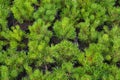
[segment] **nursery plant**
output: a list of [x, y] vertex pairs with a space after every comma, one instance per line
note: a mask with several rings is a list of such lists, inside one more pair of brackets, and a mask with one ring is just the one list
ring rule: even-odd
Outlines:
[[0, 0], [0, 80], [120, 80], [120, 0]]

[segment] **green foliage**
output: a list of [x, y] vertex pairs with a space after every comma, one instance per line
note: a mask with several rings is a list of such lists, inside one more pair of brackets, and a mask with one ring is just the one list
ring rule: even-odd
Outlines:
[[14, 0], [14, 4], [11, 8], [11, 10], [13, 13], [15, 18], [21, 23], [22, 23], [24, 19], [27, 20], [31, 19], [34, 11], [34, 7], [31, 5], [34, 4], [38, 1], [34, 0]]
[[29, 37], [30, 40], [35, 40], [42, 41], [42, 40], [48, 43], [50, 38], [52, 35], [51, 31], [48, 30], [49, 25], [50, 26], [49, 22], [47, 25], [44, 21], [41, 20], [43, 19], [39, 19], [35, 22], [34, 23], [31, 27], [30, 25], [29, 27], [30, 32]]
[[78, 14], [80, 14], [80, 10], [77, 8], [79, 8], [79, 4], [77, 0], [70, 0], [72, 1], [68, 0], [65, 0], [62, 5], [62, 9], [61, 16], [63, 18], [67, 16], [68, 17], [72, 20], [72, 23], [77, 22], [75, 21], [79, 20], [80, 15]]
[[74, 26], [71, 22], [69, 18], [65, 17], [60, 21], [56, 21], [55, 25], [54, 23], [54, 28], [53, 26], [56, 36], [59, 37], [61, 39], [74, 39], [76, 35]]
[[56, 45], [51, 47], [52, 49], [53, 54], [52, 55], [55, 59], [56, 57], [57, 62], [61, 62], [59, 64], [62, 62], [67, 61], [71, 61], [72, 63], [75, 59], [76, 61], [77, 56], [80, 52], [76, 45], [70, 42], [65, 40], [66, 41], [63, 41], [60, 43]]
[[2, 28], [2, 30], [5, 30], [7, 25], [7, 20], [6, 20], [9, 14], [10, 10], [10, 5], [9, 7], [10, 1], [11, 0], [3, 1], [5, 0], [0, 0], [0, 32]]
[[[6, 39], [11, 40], [12, 39], [17, 41], [21, 41], [24, 34], [24, 32], [20, 28], [18, 25], [14, 27], [12, 27], [12, 31], [9, 31], [5, 33], [3, 32], [3, 34], [2, 34]], [[10, 34], [9, 36], [8, 34]], [[8, 35], [8, 36], [7, 36]]]
[[39, 19], [39, 18], [45, 21], [46, 22], [52, 22], [54, 20], [57, 13], [58, 9], [60, 9], [61, 5], [60, 4], [60, 0], [53, 1], [51, 0], [45, 0], [41, 1], [40, 5], [37, 11], [35, 12], [34, 12], [33, 16], [35, 19]]
[[99, 4], [95, 3], [88, 2], [88, 4], [84, 4], [86, 5], [82, 6], [81, 13], [80, 12], [81, 16], [80, 19], [81, 17], [84, 21], [85, 22], [81, 22], [77, 25], [80, 29], [79, 35], [79, 39], [83, 41], [95, 41], [97, 38], [99, 33], [96, 31], [96, 29], [99, 25], [105, 23], [103, 22], [107, 21], [108, 16], [106, 15], [105, 15], [107, 11], [106, 11], [105, 7]]
[[9, 80], [9, 76], [7, 75], [9, 75], [8, 68], [7, 66], [2, 66], [0, 67], [1, 75], [1, 79], [4, 80]]
[[0, 80], [58, 80], [120, 80], [120, 40], [120, 5], [119, 7], [120, 1], [118, 0], [5, 0], [0, 0]]

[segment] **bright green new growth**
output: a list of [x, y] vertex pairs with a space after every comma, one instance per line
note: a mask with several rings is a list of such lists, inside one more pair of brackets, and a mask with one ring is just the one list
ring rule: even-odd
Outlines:
[[51, 47], [53, 55], [52, 53], [52, 56], [54, 56], [54, 58], [57, 58], [55, 59], [59, 61], [56, 61], [61, 63], [61, 61], [72, 61], [76, 60], [77, 56], [80, 52], [76, 45], [71, 43], [71, 42], [64, 40], [66, 41], [63, 41], [60, 43], [56, 45]]
[[60, 21], [58, 21], [54, 24], [54, 28], [53, 26], [56, 36], [59, 37], [61, 39], [74, 39], [76, 35], [74, 26], [70, 20], [69, 18], [65, 17]]
[[31, 19], [34, 11], [34, 7], [31, 5], [34, 4], [38, 1], [34, 0], [23, 0], [17, 1], [19, 0], [14, 0], [14, 4], [11, 9], [11, 10], [13, 13], [15, 18], [21, 23], [24, 21], [22, 20], [27, 20]]
[[8, 1], [0, 0], [0, 28], [1, 26], [0, 30], [1, 32], [1, 28], [3, 30], [5, 30], [7, 25], [7, 20], [6, 19], [9, 14], [9, 10], [10, 12], [9, 8], [10, 8], [9, 4], [10, 4], [9, 0]]

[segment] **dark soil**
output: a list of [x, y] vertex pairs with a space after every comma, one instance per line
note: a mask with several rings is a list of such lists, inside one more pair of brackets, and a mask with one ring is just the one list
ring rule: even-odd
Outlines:
[[120, 61], [115, 64], [120, 68]]
[[17, 76], [16, 80], [23, 80], [21, 79], [27, 75], [27, 74], [25, 70], [25, 69]]
[[56, 69], [57, 65], [56, 63], [47, 63], [49, 64], [44, 64], [38, 68], [41, 70], [42, 70], [43, 74], [47, 73], [45, 72], [48, 71], [52, 72], [55, 67]]
[[7, 19], [8, 23], [8, 27], [10, 30], [12, 26], [16, 26], [14, 25], [18, 23], [16, 19], [14, 17], [13, 13], [10, 13]]
[[55, 44], [53, 45], [60, 43], [62, 41], [60, 39], [55, 36], [51, 36], [53, 37], [51, 38], [49, 44], [51, 47], [51, 44]]
[[29, 31], [28, 27], [32, 25], [34, 21], [25, 21], [21, 24], [22, 23], [18, 23], [18, 24], [22, 30], [28, 33]]
[[114, 6], [117, 7], [119, 7], [120, 5], [120, 0], [116, 0], [116, 2]]
[[7, 19], [8, 23], [8, 27], [11, 31], [11, 27], [18, 25], [19, 25], [22, 30], [28, 32], [30, 32], [28, 30], [28, 26], [32, 25], [34, 21], [23, 21], [23, 23], [20, 23], [15, 19], [13, 14], [11, 12], [8, 18]]
[[108, 26], [108, 29], [111, 30], [112, 28], [111, 22], [104, 22], [103, 24], [99, 25], [96, 29], [96, 31], [100, 32], [104, 30], [104, 26]]
[[2, 47], [2, 50], [8, 51], [6, 50], [9, 48], [9, 44], [5, 45]]
[[89, 47], [89, 43], [78, 41], [79, 47], [80, 50], [84, 52], [84, 49], [88, 47]]
[[74, 68], [79, 67], [83, 65], [78, 62], [80, 61], [75, 61], [73, 67], [76, 67]]

